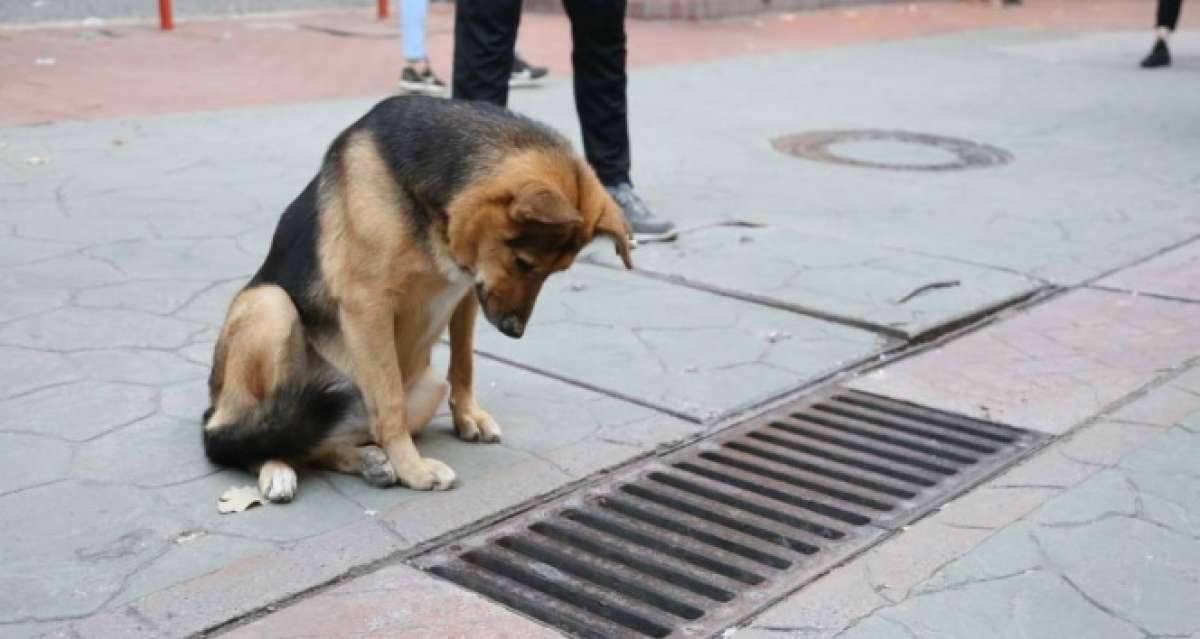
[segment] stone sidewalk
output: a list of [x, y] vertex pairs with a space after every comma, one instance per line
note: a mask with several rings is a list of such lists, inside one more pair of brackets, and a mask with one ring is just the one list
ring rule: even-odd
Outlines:
[[[327, 141], [375, 101], [371, 97], [0, 129], [0, 540], [0, 635], [18, 637], [65, 633], [83, 637], [178, 636], [202, 632], [374, 568], [385, 568], [327, 591], [356, 606], [349, 619], [385, 612], [391, 628], [439, 602], [414, 602], [411, 609], [378, 611], [369, 598], [417, 582], [462, 608], [464, 620], [533, 632], [526, 622], [407, 570], [400, 562], [417, 548], [593, 478], [604, 470], [715, 430], [762, 404], [902, 353], [907, 357], [854, 382], [881, 392], [1071, 437], [1013, 472], [1054, 476], [989, 484], [801, 593], [808, 610], [836, 584], [866, 588], [854, 619], [885, 603], [899, 608], [910, 590], [1026, 512], [1092, 474], [1061, 460], [1060, 452], [1096, 429], [1125, 443], [1133, 432], [1097, 420], [1151, 387], [1172, 401], [1188, 387], [1165, 380], [1200, 354], [1193, 236], [1200, 234], [1199, 185], [1188, 144], [1200, 93], [1193, 82], [1198, 39], [1178, 36], [1179, 66], [1163, 74], [1144, 74], [1131, 66], [1143, 47], [1136, 35], [995, 29], [912, 40], [645, 67], [630, 74], [636, 177], [645, 196], [686, 228], [677, 244], [638, 249], [639, 274], [618, 273], [600, 251], [548, 284], [526, 339], [513, 343], [480, 328], [480, 398], [507, 429], [500, 447], [459, 444], [442, 414], [418, 445], [458, 469], [463, 485], [446, 495], [370, 489], [353, 478], [314, 472], [303, 477], [297, 501], [228, 517], [216, 514], [216, 497], [227, 487], [252, 481], [245, 473], [211, 467], [200, 452], [197, 419], [206, 403], [204, 377], [225, 304], [261, 259], [279, 212], [311, 175]], [[794, 131], [900, 127], [1000, 145], [1016, 158], [1006, 166], [953, 172], [888, 172], [807, 161], [778, 154], [769, 140]], [[575, 127], [569, 80], [555, 79], [540, 90], [515, 94], [513, 106], [571, 133]], [[1030, 296], [1033, 302], [960, 339], [923, 344], [949, 324]], [[844, 149], [866, 158], [925, 159], [933, 150], [868, 144]], [[755, 632], [788, 626], [773, 611], [755, 623]], [[278, 618], [304, 619], [306, 598]], [[823, 620], [806, 625], [839, 631], [849, 624]], [[958, 282], [908, 298], [930, 282]], [[1154, 413], [1155, 433], [1176, 423]]]

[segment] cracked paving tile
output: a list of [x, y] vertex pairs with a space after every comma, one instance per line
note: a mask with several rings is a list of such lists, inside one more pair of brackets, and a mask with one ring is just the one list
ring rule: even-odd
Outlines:
[[18, 397], [0, 401], [0, 423], [3, 429], [38, 433], [73, 441], [84, 441], [154, 414], [158, 411], [158, 390], [141, 385], [83, 381], [41, 389]]
[[1141, 632], [1132, 625], [1113, 618], [1092, 606], [1061, 580], [1043, 571], [1032, 570], [1009, 577], [966, 584], [960, 587], [919, 596], [875, 614], [838, 635], [839, 639], [874, 639], [879, 637], [908, 636], [926, 639], [961, 639], [965, 637], [981, 637], [1033, 639], [1061, 639], [1065, 637], [1103, 637], [1107, 639], [1142, 638]]
[[238, 250], [233, 239], [200, 239], [196, 240], [140, 240], [108, 244], [88, 249], [87, 254], [120, 266], [121, 270], [131, 277], [145, 279], [176, 279], [209, 280], [248, 276], [257, 268], [258, 263]]
[[86, 615], [96, 611], [121, 592], [128, 577], [161, 555], [184, 525], [164, 513], [166, 502], [143, 490], [83, 480], [56, 483], [0, 498], [0, 527], [5, 530], [5, 543], [0, 546], [0, 621], [44, 621]]
[[[160, 414], [144, 419], [81, 445], [75, 459], [75, 471], [78, 476], [102, 481], [143, 486], [156, 486], [184, 482], [213, 474], [217, 469], [208, 462], [199, 443], [201, 426], [197, 417], [187, 420], [176, 419]], [[136, 463], [131, 463], [131, 457], [136, 457]]]
[[988, 326], [946, 345], [854, 380], [853, 387], [964, 414], [1059, 435], [1182, 364], [1200, 349], [1200, 305], [1080, 289]]
[[[899, 329], [911, 335], [1039, 286], [1033, 279], [996, 270], [865, 243], [820, 236], [787, 228], [727, 228], [713, 227], [684, 234], [677, 242], [667, 245], [649, 245], [634, 257], [639, 269], [721, 288], [747, 293], [810, 309]], [[957, 285], [935, 289], [899, 304], [904, 296], [932, 282], [958, 282]], [[592, 259], [611, 265], [618, 264], [608, 252], [600, 251]]]
[[1132, 516], [1137, 512], [1137, 494], [1122, 473], [1112, 470], [1103, 470], [1075, 488], [1060, 495], [1048, 502], [1047, 507], [1036, 512], [1028, 519], [1043, 526], [1056, 528], [1071, 529], [1094, 521], [1102, 517], [1119, 515]]
[[1157, 635], [1188, 635], [1200, 630], [1200, 618], [1195, 604], [1200, 598], [1200, 541], [1130, 517], [1098, 518], [1093, 523], [1070, 529], [1061, 529], [1042, 526], [1036, 532], [1040, 545], [1055, 571], [1112, 616]]
[[[484, 328], [477, 335], [478, 350], [699, 418], [706, 419], [797, 386], [847, 363], [876, 353], [884, 344], [873, 334], [773, 309], [737, 301], [601, 267], [578, 265], [568, 276], [548, 281], [530, 325], [528, 338], [516, 342]], [[769, 345], [766, 338], [773, 330], [792, 337]], [[770, 365], [785, 361], [789, 371]], [[661, 303], [669, 293], [672, 304]], [[760, 356], [771, 361], [758, 364]]]
[[109, 603], [108, 608], [113, 609], [129, 604], [144, 596], [216, 571], [250, 557], [262, 555], [278, 548], [274, 543], [254, 539], [214, 534], [201, 530], [188, 530], [172, 539], [167, 551], [152, 563], [146, 566], [128, 579], [125, 589]]
[[125, 310], [64, 308], [33, 318], [22, 319], [0, 327], [0, 343], [61, 352], [118, 347], [173, 349], [184, 346], [199, 328], [196, 324], [144, 313]]
[[[172, 512], [188, 524], [189, 528], [269, 542], [292, 542], [338, 528], [363, 518], [362, 509], [335, 491], [329, 483], [320, 479], [320, 471], [302, 469], [299, 474], [299, 487], [294, 501], [284, 505], [267, 504], [232, 516], [219, 514], [216, 507], [217, 499], [229, 486], [256, 485], [256, 478], [247, 472], [236, 470], [224, 470], [176, 485], [153, 489], [148, 491], [172, 505]], [[197, 442], [193, 447], [195, 456], [204, 457]], [[192, 425], [195, 439], [199, 440], [199, 425]], [[393, 492], [412, 492], [396, 487]]]
[[42, 484], [65, 477], [71, 469], [73, 448], [69, 443], [32, 434], [12, 433], [0, 431], [0, 495]]
[[132, 349], [103, 349], [74, 353], [66, 356], [78, 371], [93, 379], [108, 382], [122, 382], [152, 386], [168, 386], [185, 382], [194, 382], [203, 386], [209, 372], [207, 367], [187, 360], [177, 353], [154, 350]]
[[[79, 307], [134, 310], [161, 316], [172, 315], [181, 309], [197, 295], [202, 293], [214, 285], [211, 280], [195, 280], [157, 279], [155, 280], [137, 280], [81, 290], [74, 297], [74, 304]], [[213, 322], [220, 321], [220, 315], [206, 319]]]
[[74, 381], [81, 377], [64, 355], [29, 349], [0, 346], [0, 381], [3, 385], [0, 389], [0, 399], [10, 398]]

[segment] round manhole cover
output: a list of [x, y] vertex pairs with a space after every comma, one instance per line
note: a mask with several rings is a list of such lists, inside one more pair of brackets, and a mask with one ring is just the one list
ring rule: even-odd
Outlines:
[[875, 130], [865, 129], [804, 132], [776, 138], [771, 141], [774, 148], [784, 153], [817, 161], [878, 169], [920, 171], [941, 171], [1004, 165], [1014, 160], [1012, 154], [999, 148], [966, 140], [929, 134], [894, 130]]

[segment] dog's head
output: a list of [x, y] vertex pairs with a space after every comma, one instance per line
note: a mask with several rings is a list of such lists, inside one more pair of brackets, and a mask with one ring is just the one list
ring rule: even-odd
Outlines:
[[451, 205], [449, 236], [454, 261], [473, 274], [476, 296], [487, 320], [506, 335], [519, 339], [524, 333], [543, 283], [550, 274], [567, 269], [582, 248], [598, 236], [610, 237], [626, 268], [631, 268], [631, 232], [618, 205], [603, 188], [588, 165], [576, 157], [551, 155], [524, 158], [494, 175], [480, 191]]

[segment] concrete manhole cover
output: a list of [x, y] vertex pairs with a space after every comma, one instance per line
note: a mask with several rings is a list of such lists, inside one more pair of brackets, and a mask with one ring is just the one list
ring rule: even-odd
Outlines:
[[1012, 154], [1000, 148], [961, 139], [908, 131], [863, 129], [848, 130], [814, 131], [783, 136], [772, 140], [774, 148], [784, 153], [816, 161], [879, 169], [917, 171], [941, 171], [1004, 165], [1014, 160]]

